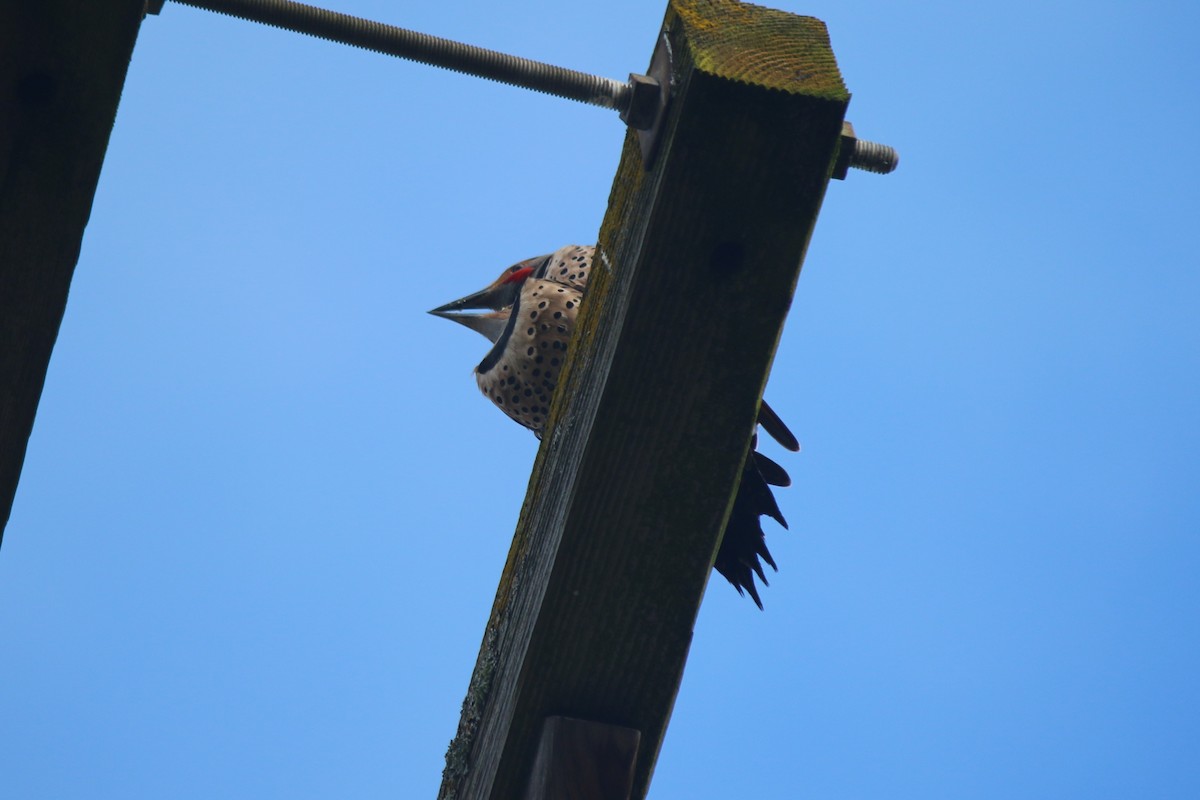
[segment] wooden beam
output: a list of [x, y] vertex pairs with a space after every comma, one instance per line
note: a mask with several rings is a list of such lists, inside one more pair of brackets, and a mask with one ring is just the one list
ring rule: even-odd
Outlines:
[[747, 449], [761, 393], [836, 155], [848, 97], [821, 21], [727, 0], [671, 0], [663, 29], [673, 57], [673, 92], [654, 168], [645, 172], [635, 134], [627, 137], [600, 236], [598, 258], [518, 526], [444, 773], [440, 798], [510, 798], [520, 796], [529, 779], [544, 717], [566, 715], [625, 726], [641, 732], [631, 797], [644, 797], [676, 695], [696, 617]]
[[0, 169], [0, 538], [8, 521], [30, 433], [68, 293], [128, 65], [142, 16], [143, 0], [6, 0], [0, 3]]
[[628, 800], [632, 788], [640, 733], [630, 728], [553, 715], [545, 721], [524, 799], [530, 800]]

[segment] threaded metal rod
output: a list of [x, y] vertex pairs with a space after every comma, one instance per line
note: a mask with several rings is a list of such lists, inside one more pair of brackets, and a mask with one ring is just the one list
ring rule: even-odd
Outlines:
[[898, 165], [899, 159], [898, 153], [890, 146], [864, 140], [858, 139], [855, 144], [849, 165], [854, 168], [879, 174], [888, 174], [895, 170]]
[[417, 32], [288, 0], [175, 0], [180, 3], [385, 54], [416, 61], [623, 112], [629, 107], [631, 90], [626, 83]]
[[[650, 127], [653, 120], [631, 110], [637, 75], [628, 83], [560, 67], [288, 0], [174, 0], [179, 3], [397, 57], [403, 58], [618, 111], [633, 126], [642, 129]], [[847, 166], [882, 174], [892, 172], [898, 164], [898, 156], [892, 148], [863, 140], [857, 140]], [[163, 0], [147, 0], [147, 12], [156, 14]]]

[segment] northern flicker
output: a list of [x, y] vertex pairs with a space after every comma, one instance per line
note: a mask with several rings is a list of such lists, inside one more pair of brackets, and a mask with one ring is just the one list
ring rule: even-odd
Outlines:
[[[496, 280], [481, 290], [428, 312], [457, 322], [487, 337], [494, 345], [474, 371], [480, 390], [503, 412], [541, 438], [549, 411], [549, 405], [586, 287], [594, 253], [593, 246], [568, 245], [550, 254], [524, 260], [505, 269]], [[754, 441], [714, 566], [740, 594], [748, 593], [761, 610], [762, 604], [753, 576], [767, 584], [762, 561], [778, 570], [766, 544], [759, 517], [767, 514], [786, 529], [787, 525], [769, 486], [790, 486], [790, 478], [783, 468], [757, 451]], [[758, 422], [787, 450], [799, 450], [798, 441], [765, 401], [761, 404]]]

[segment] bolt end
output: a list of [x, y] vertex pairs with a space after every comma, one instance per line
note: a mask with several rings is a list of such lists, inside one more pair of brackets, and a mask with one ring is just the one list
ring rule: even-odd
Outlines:
[[889, 174], [897, 168], [899, 161], [899, 156], [894, 148], [874, 142], [859, 139], [855, 142], [849, 165], [854, 168], [878, 174]]

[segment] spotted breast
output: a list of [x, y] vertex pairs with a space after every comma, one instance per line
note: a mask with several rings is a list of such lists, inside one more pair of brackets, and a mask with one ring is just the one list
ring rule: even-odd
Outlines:
[[[583, 292], [569, 283], [562, 283], [543, 277], [530, 277], [516, 296], [505, 329], [475, 371], [480, 390], [509, 416], [541, 437], [549, 411], [550, 400], [563, 362]], [[550, 261], [536, 272], [547, 273], [551, 270], [565, 270], [564, 278], [578, 277], [569, 261]]]

